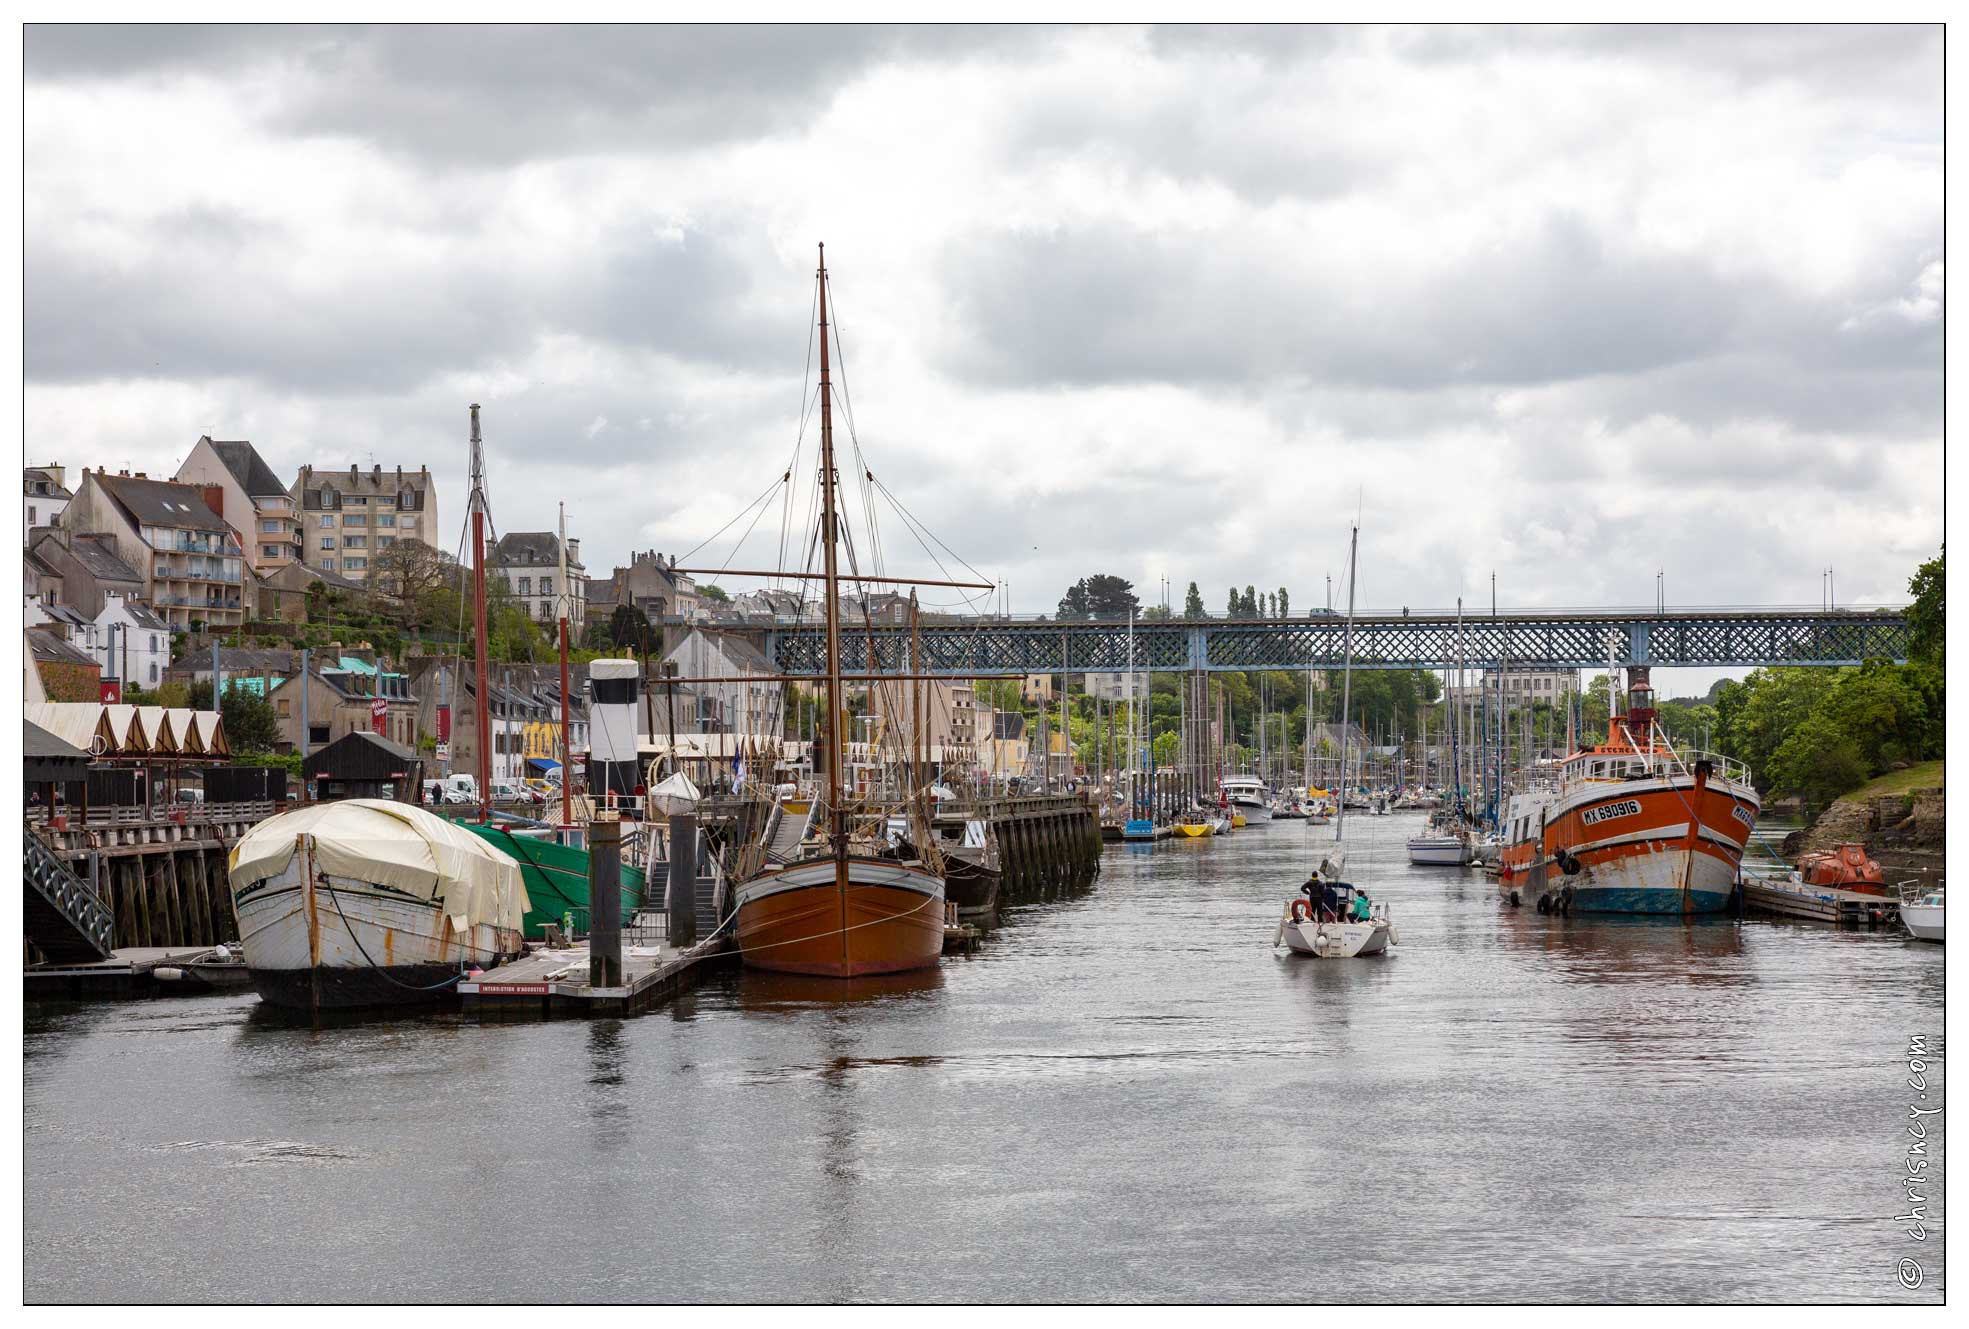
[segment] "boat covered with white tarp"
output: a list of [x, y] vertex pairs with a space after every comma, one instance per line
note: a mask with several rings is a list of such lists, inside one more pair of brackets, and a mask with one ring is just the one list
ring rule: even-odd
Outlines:
[[256, 825], [231, 851], [228, 874], [246, 963], [256, 990], [271, 1004], [307, 1009], [388, 1005], [444, 999], [462, 974], [520, 954], [523, 922], [529, 903], [519, 865], [511, 856], [467, 830], [411, 804], [371, 798], [320, 804], [275, 816]]

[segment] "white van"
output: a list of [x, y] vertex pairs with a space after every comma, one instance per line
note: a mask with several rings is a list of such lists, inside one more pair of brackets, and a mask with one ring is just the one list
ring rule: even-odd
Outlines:
[[438, 783], [443, 791], [442, 801], [448, 804], [473, 804], [479, 802], [475, 777], [469, 774], [451, 774]]

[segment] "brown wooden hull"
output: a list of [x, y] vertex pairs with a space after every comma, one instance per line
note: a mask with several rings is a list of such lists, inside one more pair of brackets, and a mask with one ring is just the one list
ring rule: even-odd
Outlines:
[[743, 962], [750, 967], [786, 973], [847, 977], [903, 972], [937, 965], [942, 951], [945, 916], [943, 880], [922, 867], [879, 859], [849, 858], [841, 874], [832, 858], [791, 864], [747, 881], [740, 888], [735, 931]]

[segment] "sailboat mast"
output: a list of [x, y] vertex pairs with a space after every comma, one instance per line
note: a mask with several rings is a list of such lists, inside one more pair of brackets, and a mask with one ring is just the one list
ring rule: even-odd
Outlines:
[[473, 543], [473, 595], [475, 650], [477, 769], [480, 821], [489, 821], [490, 804], [492, 736], [490, 732], [485, 564], [485, 529], [486, 501], [484, 491], [483, 458], [478, 403], [470, 404], [470, 508]]
[[571, 755], [569, 709], [569, 621], [568, 617], [569, 599], [567, 553], [565, 530], [565, 502], [559, 504], [559, 528], [558, 585], [560, 595], [559, 636], [561, 757], [561, 783], [562, 826], [571, 825]]
[[1343, 678], [1343, 702], [1341, 714], [1341, 753], [1338, 810], [1335, 826], [1335, 842], [1341, 842], [1344, 837], [1345, 803], [1347, 788], [1347, 754], [1350, 747], [1350, 738], [1348, 728], [1350, 712], [1351, 667], [1355, 602], [1355, 566], [1357, 554], [1358, 525], [1352, 527], [1348, 565], [1348, 608], [1346, 621]]
[[829, 816], [830, 840], [838, 863], [845, 862], [847, 843], [846, 824], [841, 795], [842, 733], [842, 692], [836, 539], [838, 535], [835, 496], [835, 471], [832, 436], [829, 337], [824, 244], [819, 245], [818, 301], [820, 340], [820, 411], [822, 515], [821, 542], [824, 554], [824, 579], [828, 722], [828, 738], [824, 795]]

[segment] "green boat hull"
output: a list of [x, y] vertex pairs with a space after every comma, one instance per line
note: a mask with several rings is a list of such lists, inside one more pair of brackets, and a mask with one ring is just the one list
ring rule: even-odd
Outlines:
[[[525, 937], [538, 941], [547, 923], [562, 924], [571, 912], [577, 931], [587, 932], [590, 918], [590, 864], [588, 851], [537, 838], [516, 834], [499, 827], [461, 821], [463, 827], [498, 847], [519, 862], [530, 903], [522, 924]], [[644, 903], [646, 882], [643, 870], [624, 863], [619, 870], [622, 921], [627, 924]]]

